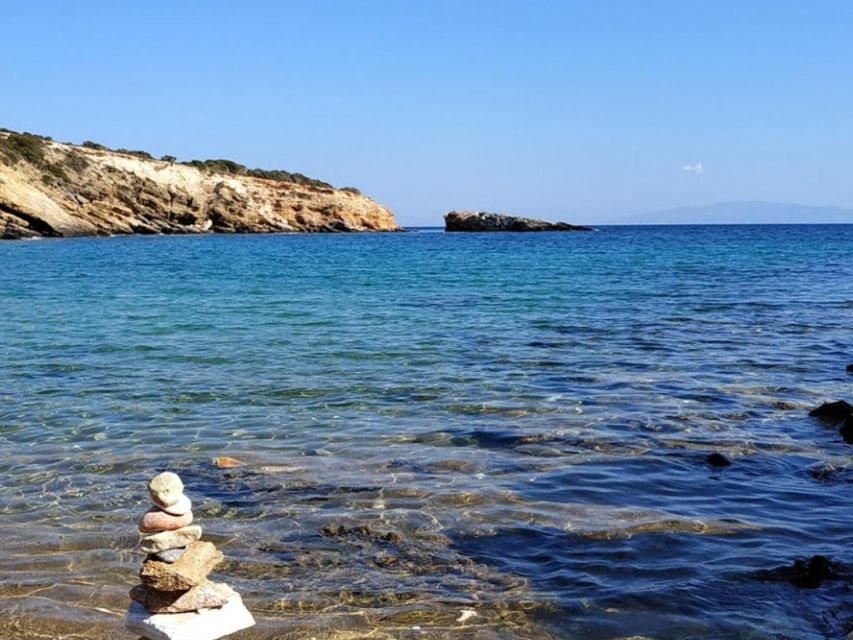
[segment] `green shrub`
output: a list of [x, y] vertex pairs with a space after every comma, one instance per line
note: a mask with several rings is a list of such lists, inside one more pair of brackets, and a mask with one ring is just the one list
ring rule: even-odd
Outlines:
[[66, 156], [63, 164], [71, 170], [78, 173], [86, 169], [90, 165], [89, 160], [76, 152], [70, 151]]
[[[78, 173], [86, 169], [89, 165], [88, 159], [74, 151], [68, 152], [62, 164], [45, 164], [44, 141], [51, 138], [25, 133], [20, 134], [0, 128], [0, 132], [9, 133], [4, 137], [0, 135], [0, 157], [4, 157], [11, 162], [26, 161], [43, 169], [47, 182], [52, 178], [68, 180], [63, 167]], [[335, 189], [329, 183], [297, 173], [281, 170], [249, 169], [244, 165], [228, 159], [208, 159], [206, 160], [193, 160], [181, 163], [211, 173], [217, 173], [236, 176], [246, 176], [281, 182], [285, 182], [322, 189]], [[135, 156], [148, 160], [155, 160], [151, 154], [142, 150], [118, 149], [114, 152]], [[111, 151], [107, 146], [88, 140], [81, 144], [85, 148], [103, 151]], [[177, 160], [176, 156], [164, 155], [160, 160], [174, 164]], [[345, 187], [341, 190], [360, 195], [360, 191], [353, 187]]]
[[27, 132], [26, 131], [19, 134], [21, 135], [34, 138], [37, 138], [43, 141], [47, 141], [49, 142], [53, 141], [53, 137]]
[[299, 173], [293, 173], [281, 170], [252, 169], [247, 171], [247, 176], [276, 181], [293, 183], [301, 185], [332, 189], [334, 188], [331, 184], [315, 179], [311, 178]]
[[132, 150], [126, 149], [120, 148], [122, 149], [115, 149], [116, 153], [120, 153], [134, 156], [149, 160], [154, 160], [154, 157], [149, 153], [144, 151], [138, 150]]
[[56, 164], [51, 163], [47, 163], [43, 168], [44, 174], [49, 175], [58, 180], [64, 182], [68, 182], [68, 177], [63, 168]]
[[193, 160], [181, 163], [185, 165], [194, 167], [207, 172], [238, 176], [245, 176], [275, 181], [292, 183], [330, 189], [335, 188], [328, 183], [305, 176], [299, 173], [293, 173], [281, 170], [249, 169], [244, 165], [231, 160], [223, 159], [209, 159], [207, 160]]
[[38, 137], [30, 134], [11, 133], [0, 139], [0, 151], [12, 162], [17, 162], [23, 160], [39, 167], [44, 161], [44, 140]]
[[222, 173], [230, 175], [245, 175], [247, 170], [245, 166], [233, 161], [225, 159], [210, 159], [206, 160], [194, 160], [182, 163], [186, 165], [195, 167], [201, 170], [213, 173]]

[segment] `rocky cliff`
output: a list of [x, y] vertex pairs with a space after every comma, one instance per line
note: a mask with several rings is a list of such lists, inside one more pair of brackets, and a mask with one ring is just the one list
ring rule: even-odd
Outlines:
[[241, 167], [226, 161], [199, 166], [177, 165], [172, 157], [159, 161], [138, 152], [111, 151], [98, 145], [80, 146], [59, 143], [37, 136], [0, 131], [0, 239], [76, 236], [84, 235], [291, 232], [398, 231], [392, 212], [353, 189], [338, 189], [294, 173], [254, 171], [274, 180], [211, 170], [208, 166]]
[[444, 215], [446, 231], [490, 232], [499, 231], [527, 232], [532, 231], [591, 231], [592, 228], [560, 222], [553, 223], [535, 219], [484, 212], [464, 211], [451, 211]]

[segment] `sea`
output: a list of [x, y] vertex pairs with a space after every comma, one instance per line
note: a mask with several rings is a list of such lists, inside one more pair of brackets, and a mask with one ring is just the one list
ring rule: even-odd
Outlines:
[[0, 638], [134, 639], [122, 622], [144, 555], [138, 549], [137, 519], [149, 507], [145, 482], [156, 473], [169, 469], [181, 475], [205, 535], [228, 559], [213, 576], [238, 590], [259, 623], [239, 639], [566, 639], [843, 639], [853, 628], [853, 450], [834, 426], [808, 415], [820, 403], [853, 398], [853, 252], [853, 225], [601, 227], [590, 233], [448, 233], [423, 228], [409, 233], [86, 238], [1, 243], [0, 253]]

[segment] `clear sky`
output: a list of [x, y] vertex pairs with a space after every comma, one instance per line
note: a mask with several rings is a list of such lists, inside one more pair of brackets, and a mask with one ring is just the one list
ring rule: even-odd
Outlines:
[[645, 211], [728, 200], [770, 200], [853, 207], [853, 1], [540, 1], [348, 0], [155, 2], [0, 0], [0, 125], [78, 142], [86, 139], [183, 159], [225, 157], [253, 166], [303, 172], [341, 186], [352, 185], [392, 208], [403, 225], [438, 224], [446, 210], [465, 207], [592, 223], [633, 216]]

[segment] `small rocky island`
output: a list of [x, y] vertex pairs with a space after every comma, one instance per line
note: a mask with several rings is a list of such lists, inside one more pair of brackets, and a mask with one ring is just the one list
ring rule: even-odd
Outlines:
[[399, 231], [392, 212], [350, 187], [336, 188], [326, 182], [282, 170], [252, 169], [233, 161], [220, 159], [179, 162], [172, 155], [156, 159], [147, 152], [122, 149], [114, 150], [90, 141], [79, 145], [57, 142], [43, 136], [0, 129], [0, 239], [140, 234]]
[[153, 506], [143, 514], [138, 526], [141, 536], [140, 548], [148, 554], [139, 575], [142, 582], [130, 591], [132, 602], [126, 617], [127, 628], [149, 640], [214, 640], [254, 625], [253, 617], [243, 604], [239, 595], [226, 584], [207, 580], [208, 575], [224, 558], [212, 543], [200, 541], [202, 530], [200, 526], [194, 525], [191, 500], [183, 493], [184, 486], [178, 474], [165, 472], [154, 477], [147, 485]]
[[593, 231], [589, 227], [573, 225], [562, 222], [553, 223], [540, 220], [485, 212], [463, 211], [452, 211], [444, 215], [445, 225], [445, 230], [449, 232], [499, 232], [574, 231]]

